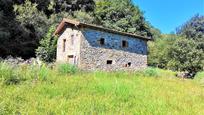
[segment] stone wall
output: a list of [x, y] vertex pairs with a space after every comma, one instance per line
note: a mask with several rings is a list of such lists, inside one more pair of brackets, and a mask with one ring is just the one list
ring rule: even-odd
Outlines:
[[[58, 39], [57, 48], [57, 62], [60, 63], [69, 63], [77, 65], [79, 64], [80, 54], [80, 48], [81, 30], [80, 32], [77, 28], [69, 27], [67, 26], [63, 33], [62, 33]], [[63, 43], [64, 41], [65, 39], [65, 44]], [[65, 51], [64, 48], [64, 44], [65, 46]]]
[[[85, 28], [82, 31], [82, 35], [80, 51], [80, 57], [81, 55], [80, 62], [80, 68], [82, 68], [86, 70], [136, 70], [141, 69], [147, 67], [147, 42], [144, 40], [119, 35], [101, 31]], [[128, 42], [128, 47], [122, 47], [122, 40], [124, 40]], [[100, 46], [99, 41], [102, 38], [106, 39], [105, 40], [105, 44]], [[108, 59], [109, 61], [108, 63], [112, 60], [112, 64], [106, 64]]]

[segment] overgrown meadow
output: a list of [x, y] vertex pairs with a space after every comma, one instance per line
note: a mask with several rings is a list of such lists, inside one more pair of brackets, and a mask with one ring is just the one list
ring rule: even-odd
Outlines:
[[86, 72], [78, 70], [76, 67], [65, 64], [48, 64], [43, 64], [40, 66], [37, 64], [25, 64], [15, 65], [2, 62], [0, 64], [0, 114], [4, 115], [11, 114], [27, 114], [31, 115], [46, 114], [50, 115], [61, 114], [103, 114], [143, 114], [153, 114], [157, 115], [162, 114], [194, 115], [196, 114], [200, 115], [204, 114], [204, 76], [203, 71], [197, 74], [194, 80], [177, 78], [175, 77], [176, 73], [168, 70], [163, 70], [155, 68], [147, 68], [146, 70], [135, 72], [99, 72], [101, 71], [93, 72]]

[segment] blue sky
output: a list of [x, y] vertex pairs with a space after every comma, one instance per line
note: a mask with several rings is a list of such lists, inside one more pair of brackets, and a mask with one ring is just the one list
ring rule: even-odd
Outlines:
[[161, 30], [162, 33], [167, 33], [174, 32], [176, 28], [184, 23], [196, 14], [204, 15], [204, 0], [133, 0], [133, 1], [144, 13], [146, 20], [150, 22], [153, 26]]

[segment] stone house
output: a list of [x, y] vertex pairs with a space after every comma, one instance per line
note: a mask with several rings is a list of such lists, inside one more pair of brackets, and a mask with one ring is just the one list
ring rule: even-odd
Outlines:
[[73, 64], [84, 70], [136, 70], [141, 69], [147, 67], [147, 41], [151, 39], [148, 38], [132, 34], [113, 30], [104, 28], [99, 26], [83, 23], [73, 20], [67, 19], [63, 19], [55, 31], [55, 35], [59, 35], [57, 46], [57, 56], [56, 61], [60, 63], [68, 63]]

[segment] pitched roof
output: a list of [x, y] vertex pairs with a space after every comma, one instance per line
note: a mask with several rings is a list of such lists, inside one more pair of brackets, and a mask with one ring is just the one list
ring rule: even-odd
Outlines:
[[133, 33], [122, 32], [111, 29], [101, 27], [96, 25], [84, 23], [78, 21], [65, 18], [64, 18], [58, 26], [55, 32], [53, 33], [56, 35], [60, 33], [64, 28], [66, 24], [74, 25], [75, 26], [81, 28], [79, 27], [84, 27], [91, 28], [104, 31], [108, 32], [122, 35], [132, 37], [141, 39], [146, 40], [151, 40], [151, 38], [146, 37], [138, 35], [132, 34]]

